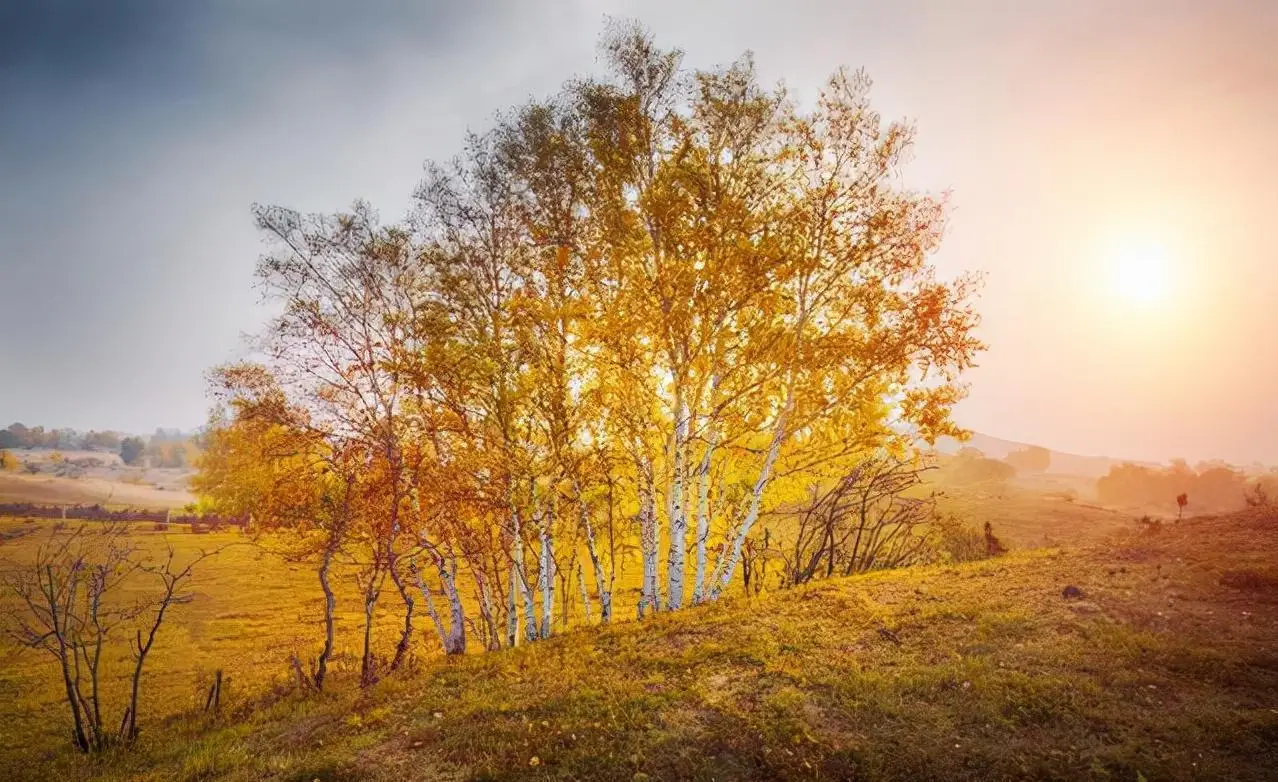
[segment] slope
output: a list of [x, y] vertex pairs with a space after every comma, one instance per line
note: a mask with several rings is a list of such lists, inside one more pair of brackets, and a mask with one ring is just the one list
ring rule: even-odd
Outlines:
[[[1093, 548], [1024, 552], [971, 565], [928, 567], [831, 581], [759, 599], [726, 601], [647, 622], [579, 632], [507, 652], [425, 663], [410, 677], [386, 680], [365, 693], [347, 689], [317, 697], [285, 692], [238, 705], [220, 718], [188, 717], [151, 731], [135, 752], [90, 763], [67, 754], [19, 771], [45, 778], [138, 776], [151, 779], [806, 779], [1272, 779], [1278, 753], [1278, 515], [1257, 512], [1196, 520], [1154, 533], [1128, 530]], [[1079, 600], [1062, 597], [1067, 584], [1083, 590]]]

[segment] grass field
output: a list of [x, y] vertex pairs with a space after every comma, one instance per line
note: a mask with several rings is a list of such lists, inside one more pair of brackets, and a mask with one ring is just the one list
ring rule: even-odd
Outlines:
[[[0, 502], [28, 503], [54, 505], [84, 505], [101, 504], [115, 508], [131, 507], [151, 509], [180, 508], [196, 499], [193, 495], [182, 488], [159, 488], [146, 482], [132, 483], [120, 478], [128, 476], [69, 478], [42, 474], [34, 475], [0, 472]], [[142, 481], [142, 471], [137, 471], [137, 480]]]
[[[324, 696], [306, 696], [286, 688], [286, 659], [295, 643], [309, 649], [314, 596], [305, 570], [279, 566], [248, 546], [230, 549], [162, 639], [146, 682], [143, 733], [136, 750], [88, 760], [65, 750], [65, 721], [54, 692], [38, 683], [45, 660], [6, 649], [0, 695], [6, 711], [0, 767], [8, 778], [287, 779], [557, 778], [562, 779], [936, 779], [1273, 779], [1278, 750], [1278, 517], [1255, 514], [1199, 519], [1152, 534], [1126, 529], [1099, 546], [1027, 551], [972, 565], [918, 568], [843, 579], [754, 599], [738, 598], [649, 621], [576, 631], [528, 647], [459, 659], [421, 658], [411, 671], [359, 692], [352, 671], [356, 605], [341, 605], [345, 663]], [[195, 707], [215, 667], [231, 676], [228, 706], [220, 717], [202, 716]], [[173, 535], [180, 547], [215, 544], [214, 536]], [[7, 524], [5, 548], [36, 539], [12, 537], [21, 525]], [[1060, 590], [1071, 583], [1084, 590], [1083, 600], [1064, 600]], [[395, 617], [387, 611], [382, 636], [389, 642]]]
[[1055, 493], [1028, 489], [1013, 483], [954, 487], [942, 487], [942, 493], [937, 502], [939, 511], [968, 521], [978, 526], [989, 520], [1000, 539], [1013, 548], [1035, 548], [1095, 542], [1131, 525], [1134, 517], [1130, 514], [1099, 506], [1082, 497], [1069, 501], [1063, 498], [1064, 492]]

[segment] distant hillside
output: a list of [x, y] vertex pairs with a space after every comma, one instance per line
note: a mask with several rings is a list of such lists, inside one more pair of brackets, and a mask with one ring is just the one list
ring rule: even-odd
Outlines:
[[[1127, 463], [1132, 463], [1156, 466], [1156, 462], [1101, 456], [1089, 456], [1051, 450], [1051, 464], [1046, 472], [1087, 477], [1100, 477], [1106, 475], [1112, 466]], [[990, 458], [1003, 459], [1012, 452], [1026, 448], [1031, 444], [1003, 439], [977, 432], [973, 434], [970, 440], [963, 444], [952, 438], [942, 438], [937, 445], [937, 450], [945, 454], [954, 454], [962, 447], [976, 448]]]

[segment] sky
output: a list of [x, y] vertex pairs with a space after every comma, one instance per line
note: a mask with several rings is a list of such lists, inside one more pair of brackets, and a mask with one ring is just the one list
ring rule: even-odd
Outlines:
[[695, 66], [722, 64], [751, 49], [763, 77], [810, 98], [838, 65], [864, 67], [875, 81], [874, 103], [886, 118], [910, 118], [919, 130], [908, 182], [951, 195], [954, 211], [938, 265], [943, 274], [982, 271], [980, 335], [988, 344], [955, 417], [978, 432], [1084, 454], [1163, 460], [1173, 457], [1278, 463], [1278, 255], [1272, 231], [1278, 212], [1278, 6], [1273, 0], [1002, 0], [631, 2], [393, 2], [389, 0], [113, 0], [0, 0], [0, 422], [148, 432], [159, 426], [193, 428], [207, 418], [206, 370], [248, 353], [245, 340], [269, 315], [252, 286], [252, 269], [263, 247], [249, 214], [252, 202], [283, 204], [304, 211], [333, 211], [365, 197], [389, 220], [405, 214], [425, 161], [455, 155], [466, 130], [487, 128], [494, 113], [597, 69], [594, 46], [606, 15], [638, 18]]

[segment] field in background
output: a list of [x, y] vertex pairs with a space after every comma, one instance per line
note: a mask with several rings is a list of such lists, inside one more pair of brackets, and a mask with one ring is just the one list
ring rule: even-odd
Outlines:
[[[163, 489], [150, 484], [90, 477], [68, 478], [46, 475], [25, 475], [14, 473], [0, 473], [0, 502], [24, 502], [53, 505], [87, 505], [100, 504], [112, 507], [130, 507], [152, 509], [177, 509], [195, 501], [195, 497], [185, 490]], [[146, 480], [140, 475], [138, 480]]]
[[1074, 499], [1072, 482], [1050, 483], [1032, 489], [1018, 481], [1005, 483], [979, 484], [967, 486], [939, 486], [938, 509], [941, 513], [955, 516], [976, 527], [990, 521], [996, 535], [1006, 544], [1014, 548], [1026, 548], [1085, 543], [1101, 539], [1132, 524], [1135, 517], [1131, 513], [1099, 506], [1080, 494]]
[[[116, 453], [93, 451], [66, 451], [13, 449], [9, 452], [22, 463], [31, 462], [42, 471], [32, 475], [24, 471], [0, 471], [0, 502], [24, 502], [55, 505], [100, 504], [111, 506], [156, 509], [180, 508], [196, 500], [187, 489], [187, 482], [193, 471], [188, 469], [132, 467], [123, 464]], [[66, 460], [92, 459], [102, 461], [102, 465], [81, 469], [77, 477], [64, 477], [54, 474], [53, 456], [56, 452]]]

